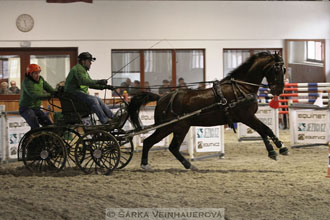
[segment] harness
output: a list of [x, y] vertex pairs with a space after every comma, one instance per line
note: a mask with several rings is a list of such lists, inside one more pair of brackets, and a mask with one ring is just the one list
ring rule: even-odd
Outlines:
[[[238, 85], [238, 81], [237, 81], [233, 79], [229, 79], [221, 82], [219, 80], [215, 81], [213, 85], [212, 90], [216, 98], [217, 103], [219, 103], [219, 107], [224, 110], [226, 118], [227, 123], [233, 130], [236, 134], [236, 130], [233, 124], [233, 121], [231, 115], [231, 110], [243, 104], [253, 102], [257, 102], [257, 98], [256, 94], [248, 94], [241, 89]], [[221, 86], [225, 84], [229, 84], [233, 87], [232, 88], [235, 98], [229, 102], [223, 94]]]

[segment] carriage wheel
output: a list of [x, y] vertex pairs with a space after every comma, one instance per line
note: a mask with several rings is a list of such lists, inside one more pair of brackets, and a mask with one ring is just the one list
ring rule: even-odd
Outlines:
[[45, 131], [49, 128], [42, 127], [40, 128], [38, 128], [31, 130], [24, 134], [24, 135], [20, 140], [18, 146], [18, 161], [23, 161], [22, 153], [23, 151], [23, 146], [26, 145], [30, 137], [34, 135], [32, 134], [38, 133], [42, 131]]
[[64, 142], [67, 152], [67, 164], [69, 168], [71, 166], [71, 162], [74, 166], [75, 162], [75, 147], [78, 141], [81, 136], [78, 131], [75, 130], [70, 128], [66, 128], [64, 129], [56, 132], [62, 139]]
[[25, 165], [30, 171], [35, 172], [57, 172], [63, 169], [65, 165], [67, 156], [65, 146], [61, 138], [56, 134], [52, 132], [48, 131], [41, 131], [43, 132], [35, 133], [27, 138], [26, 137], [26, 141], [27, 142], [23, 141], [22, 151], [22, 155], [23, 161]]
[[77, 143], [75, 149], [75, 160], [77, 165], [81, 170], [87, 174], [95, 172], [96, 173], [107, 175], [111, 174], [113, 170], [117, 168], [120, 160], [120, 147], [115, 137], [107, 132], [100, 130], [95, 130], [86, 133], [80, 138]]
[[131, 160], [133, 156], [134, 150], [134, 145], [132, 139], [133, 138], [128, 138], [124, 137], [125, 133], [121, 128], [118, 132], [114, 132], [113, 134], [116, 138], [117, 139], [120, 146], [121, 155], [119, 164], [117, 168], [120, 169], [121, 169], [127, 166]]

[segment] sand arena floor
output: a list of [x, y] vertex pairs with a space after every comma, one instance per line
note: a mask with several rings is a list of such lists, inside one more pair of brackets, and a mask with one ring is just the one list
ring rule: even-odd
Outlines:
[[[278, 161], [273, 161], [267, 157], [267, 153], [261, 141], [238, 142], [235, 134], [231, 131], [225, 131], [225, 159], [210, 158], [206, 160], [192, 162], [200, 171], [185, 170], [181, 164], [173, 157], [169, 151], [154, 151], [150, 153], [150, 162], [155, 172], [143, 172], [139, 167], [141, 153], [136, 153], [131, 163], [123, 170], [114, 172], [111, 176], [85, 175], [78, 171], [71, 169], [67, 169], [57, 174], [47, 175], [33, 175], [26, 170], [21, 162], [0, 165], [0, 219], [105, 219], [105, 209], [118, 207], [131, 208], [170, 207], [225, 208], [225, 219], [238, 220], [238, 219], [293, 220], [330, 219], [330, 178], [326, 178], [328, 162], [328, 150], [326, 146], [322, 146], [300, 149], [290, 149], [290, 156], [279, 156]], [[280, 138], [286, 145], [290, 147], [289, 130], [281, 130]]]

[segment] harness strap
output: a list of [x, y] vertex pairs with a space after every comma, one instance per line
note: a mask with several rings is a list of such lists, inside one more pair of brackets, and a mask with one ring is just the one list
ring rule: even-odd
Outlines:
[[168, 109], [169, 109], [171, 113], [178, 117], [179, 116], [178, 114], [174, 112], [173, 107], [173, 103], [175, 98], [178, 93], [178, 91], [176, 91], [172, 93], [171, 96], [170, 100], [167, 105], [168, 106], [164, 109], [163, 113], [165, 114]]
[[213, 82], [215, 83], [214, 84], [212, 88], [213, 92], [214, 93], [217, 100], [221, 105], [225, 105], [227, 104], [227, 100], [224, 96], [221, 88], [221, 83], [217, 80]]
[[175, 98], [178, 93], [178, 91], [176, 91], [172, 94], [169, 104], [171, 113], [177, 116], [180, 116], [178, 114], [174, 112], [173, 107], [173, 102]]
[[[212, 89], [213, 89], [215, 96], [218, 101], [220, 105], [220, 106], [224, 106], [224, 110], [226, 118], [227, 123], [233, 130], [236, 134], [235, 126], [234, 128], [232, 117], [231, 119], [230, 111], [230, 107], [226, 98], [224, 96], [221, 87], [222, 84], [218, 81], [215, 81]], [[233, 86], [232, 82], [229, 81], [229, 84], [230, 82]], [[237, 94], [234, 95], [237, 97]], [[223, 84], [226, 82], [222, 82]]]

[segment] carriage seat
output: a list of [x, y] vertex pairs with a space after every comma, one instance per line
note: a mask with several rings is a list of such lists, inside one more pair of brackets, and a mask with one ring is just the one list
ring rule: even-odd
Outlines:
[[59, 87], [58, 90], [59, 98], [61, 105], [63, 118], [66, 123], [73, 124], [82, 123], [81, 119], [89, 116], [93, 113], [92, 112], [90, 108], [87, 104], [78, 101], [76, 96], [72, 93], [64, 92], [64, 87]]

